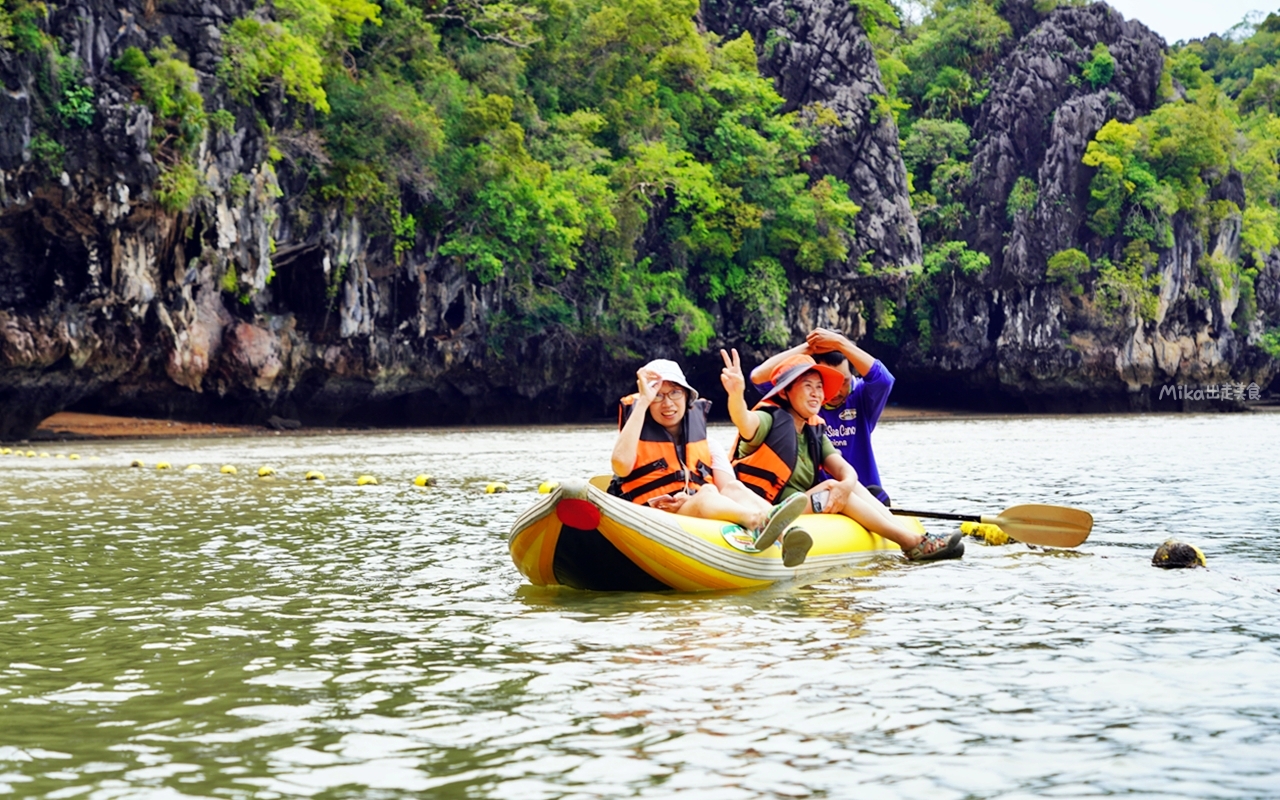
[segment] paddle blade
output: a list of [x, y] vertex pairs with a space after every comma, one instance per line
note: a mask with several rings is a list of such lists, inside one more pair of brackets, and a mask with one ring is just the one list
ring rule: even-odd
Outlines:
[[1069, 507], [1039, 504], [1026, 504], [1010, 507], [997, 516], [982, 515], [981, 521], [999, 526], [1009, 537], [1024, 543], [1062, 548], [1076, 547], [1084, 542], [1088, 537], [1093, 525], [1092, 515], [1087, 511]]
[[602, 491], [607, 491], [613, 475], [606, 475], [593, 476], [589, 481], [592, 486], [594, 486]]

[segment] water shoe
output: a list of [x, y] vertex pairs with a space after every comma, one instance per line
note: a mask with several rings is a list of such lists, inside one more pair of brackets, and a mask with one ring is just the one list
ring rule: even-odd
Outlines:
[[914, 547], [903, 552], [907, 559], [913, 561], [926, 561], [961, 558], [964, 551], [963, 532], [956, 531], [946, 536], [927, 532], [920, 543]]
[[804, 512], [807, 506], [807, 497], [802, 494], [795, 494], [781, 503], [773, 506], [766, 519], [765, 523], [757, 533], [754, 542], [755, 550], [763, 551], [774, 543], [788, 526], [792, 524], [798, 516]]
[[813, 544], [813, 540], [810, 534], [801, 527], [793, 527], [783, 535], [782, 549], [783, 553], [782, 558], [785, 567], [796, 567], [803, 564]]

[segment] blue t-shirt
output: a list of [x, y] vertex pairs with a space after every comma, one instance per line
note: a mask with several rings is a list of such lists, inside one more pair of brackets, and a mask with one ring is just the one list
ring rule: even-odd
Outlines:
[[[842, 456], [856, 471], [860, 482], [865, 486], [876, 485], [882, 486], [871, 443], [871, 435], [886, 404], [895, 379], [878, 358], [873, 363], [867, 374], [860, 379], [856, 378], [852, 389], [843, 406], [835, 409], [822, 408], [820, 415], [826, 423], [828, 437]], [[767, 382], [754, 385], [764, 394], [773, 384]], [[823, 471], [819, 477], [820, 481], [830, 477]]]

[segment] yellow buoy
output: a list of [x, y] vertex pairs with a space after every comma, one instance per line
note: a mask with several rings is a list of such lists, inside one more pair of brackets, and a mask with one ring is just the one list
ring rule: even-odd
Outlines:
[[423, 473], [416, 476], [413, 481], [414, 485], [421, 487], [436, 485], [436, 479], [432, 475]]
[[198, 472], [203, 471], [203, 467], [199, 464], [191, 464], [187, 466], [185, 471], [190, 472]]
[[357, 485], [361, 486], [366, 485], [377, 485], [378, 483], [377, 479], [373, 476], [369, 475], [362, 475], [357, 478]]
[[486, 494], [490, 494], [506, 492], [508, 488], [506, 484], [501, 482], [492, 482], [486, 485], [485, 492]]
[[163, 461], [156, 463], [156, 470], [163, 470], [170, 469], [172, 465], [168, 462]]
[[58, 454], [55, 454], [55, 458], [61, 459], [66, 458], [65, 454], [60, 453], [56, 453]]
[[309, 471], [304, 475], [305, 480], [317, 480], [321, 481], [325, 480], [325, 476], [321, 472], [312, 470], [314, 471]]
[[141, 468], [145, 466], [143, 462], [139, 460], [134, 460], [130, 462], [130, 467], [137, 468]]
[[543, 494], [548, 494], [554, 491], [559, 486], [559, 482], [555, 481], [545, 481], [538, 486], [538, 493]]
[[47, 458], [51, 455], [47, 452], [40, 452], [39, 457], [43, 458]]
[[1011, 541], [1008, 536], [999, 526], [987, 523], [967, 522], [962, 522], [960, 528], [963, 534], [982, 539], [985, 544], [997, 546], [1007, 544]]
[[73, 453], [68, 455], [68, 460], [80, 460], [80, 456], [77, 454]]
[[8, 455], [12, 452], [11, 448], [5, 447], [0, 449], [0, 455]]
[[223, 465], [220, 469], [221, 474], [229, 474], [233, 475], [237, 474], [237, 469], [235, 466], [227, 464], [229, 465]]
[[263, 466], [258, 469], [257, 473], [260, 478], [263, 478], [276, 475], [276, 471], [272, 468], [268, 466]]
[[28, 450], [27, 452], [26, 450], [25, 456], [29, 458], [33, 457], [37, 456], [36, 455], [35, 451]]

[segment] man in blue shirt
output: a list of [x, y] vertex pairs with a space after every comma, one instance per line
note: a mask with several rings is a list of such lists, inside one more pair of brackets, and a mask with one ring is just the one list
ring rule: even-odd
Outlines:
[[[770, 389], [769, 378], [776, 366], [788, 357], [801, 354], [811, 356], [818, 362], [834, 367], [845, 375], [847, 380], [845, 391], [822, 408], [820, 413], [826, 424], [828, 436], [842, 456], [856, 471], [860, 482], [883, 502], [888, 503], [888, 494], [881, 488], [880, 477], [871, 444], [871, 434], [885, 406], [895, 379], [883, 364], [839, 332], [817, 327], [807, 335], [805, 342], [770, 358], [751, 371], [751, 382], [763, 393]], [[853, 369], [860, 377], [854, 380]]]

